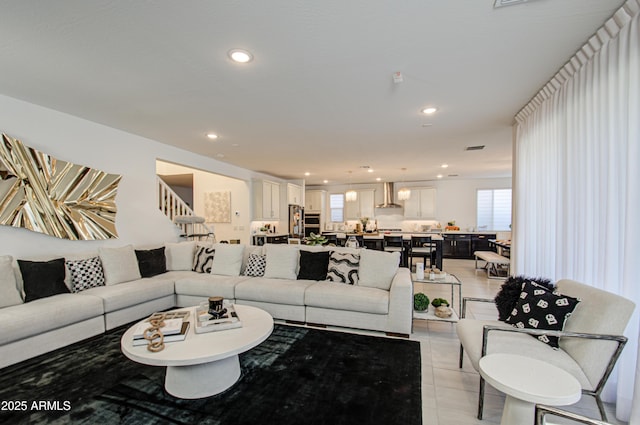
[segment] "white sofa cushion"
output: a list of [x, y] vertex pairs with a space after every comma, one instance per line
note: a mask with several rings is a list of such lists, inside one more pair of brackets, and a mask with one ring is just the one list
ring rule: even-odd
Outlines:
[[281, 304], [304, 306], [305, 294], [306, 289], [314, 283], [314, 281], [277, 279], [264, 278], [255, 277], [238, 283], [235, 288], [235, 295], [237, 300], [245, 300]]
[[360, 286], [344, 285], [338, 285], [326, 282], [317, 282], [306, 289], [305, 296], [305, 303], [307, 306], [339, 310], [344, 310], [361, 312], [379, 314], [387, 314], [389, 310], [389, 291], [385, 291], [380, 289]]
[[386, 290], [390, 289], [393, 278], [398, 270], [400, 259], [400, 252], [386, 252], [369, 249], [362, 249], [360, 252], [359, 280], [358, 285], [376, 288]]
[[174, 295], [174, 281], [169, 279], [163, 279], [160, 275], [152, 278], [145, 278], [113, 285], [93, 288], [83, 291], [82, 294], [92, 295], [103, 299], [105, 313], [108, 313], [140, 304], [170, 295]]
[[0, 256], [0, 308], [22, 304], [23, 302], [22, 296], [18, 290], [17, 284], [13, 267], [13, 258], [7, 255], [5, 256]]
[[196, 247], [196, 242], [190, 240], [189, 242], [165, 243], [166, 267], [168, 271], [188, 271], [192, 270]]
[[61, 294], [39, 299], [23, 304], [0, 309], [0, 323], [2, 323], [2, 332], [0, 332], [0, 345], [23, 339], [66, 326], [74, 324], [92, 318], [102, 316], [104, 312], [102, 299], [82, 294], [72, 294]]
[[266, 260], [266, 264], [264, 278], [286, 279], [297, 280], [297, 270], [299, 253], [298, 252], [298, 247], [294, 245], [278, 244], [265, 244]]
[[180, 278], [175, 281], [175, 290], [176, 294], [183, 295], [207, 297], [214, 296], [221, 296], [228, 299], [233, 299], [235, 296], [235, 289], [236, 284], [249, 278], [245, 276], [227, 276], [207, 274], [199, 274], [193, 273], [193, 275]]
[[141, 278], [141, 276], [135, 251], [132, 245], [128, 245], [118, 248], [99, 248], [99, 254], [104, 272], [106, 285], [113, 285], [125, 282], [136, 280]]
[[244, 250], [244, 245], [240, 244], [214, 244], [215, 253], [211, 269], [211, 274], [229, 276], [239, 276], [242, 266]]

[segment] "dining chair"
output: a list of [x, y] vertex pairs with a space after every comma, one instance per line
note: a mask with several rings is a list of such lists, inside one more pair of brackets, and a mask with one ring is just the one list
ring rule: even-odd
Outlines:
[[413, 258], [422, 258], [424, 265], [425, 269], [427, 269], [427, 259], [429, 259], [429, 267], [432, 267], [435, 263], [435, 244], [433, 244], [430, 236], [412, 236], [411, 238], [409, 256], [409, 267], [411, 268], [413, 265]]

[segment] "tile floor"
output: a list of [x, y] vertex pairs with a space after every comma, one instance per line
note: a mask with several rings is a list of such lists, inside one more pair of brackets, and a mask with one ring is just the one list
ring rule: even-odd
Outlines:
[[[466, 425], [479, 424], [488, 425], [500, 423], [505, 396], [487, 384], [485, 396], [484, 420], [476, 419], [477, 409], [479, 376], [466, 358], [462, 369], [458, 368], [459, 346], [454, 324], [445, 322], [414, 320], [414, 328], [411, 338], [421, 342], [422, 361], [423, 425]], [[462, 281], [462, 297], [493, 298], [502, 284], [502, 280], [488, 279], [484, 270], [474, 270], [474, 260], [457, 260], [445, 259], [443, 267], [446, 272], [454, 274]], [[592, 418], [599, 418], [597, 407], [592, 397], [584, 396], [580, 402], [565, 408]], [[473, 303], [468, 306], [468, 317], [493, 319], [498, 316], [495, 309], [491, 304]], [[423, 289], [416, 285], [416, 292], [422, 290], [432, 299], [436, 297], [451, 298], [450, 287], [443, 285], [429, 285]], [[623, 424], [616, 421], [612, 405], [606, 405], [609, 422], [616, 424]], [[574, 423], [554, 418], [554, 423]]]

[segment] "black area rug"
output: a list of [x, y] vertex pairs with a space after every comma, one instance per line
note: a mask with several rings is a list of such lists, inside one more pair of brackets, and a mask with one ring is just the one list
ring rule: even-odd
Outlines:
[[164, 390], [165, 368], [141, 365], [129, 360], [120, 353], [119, 341], [126, 328], [121, 328], [4, 369], [0, 371], [0, 400], [5, 408], [19, 408], [25, 404], [8, 403], [26, 401], [26, 411], [0, 411], [0, 424], [194, 424], [237, 425], [252, 424], [269, 425], [332, 424], [397, 424], [410, 425], [422, 423], [420, 350], [418, 342], [350, 334], [280, 325], [276, 325], [273, 334], [261, 345], [241, 355], [242, 376], [236, 384], [224, 393], [212, 397], [196, 400], [175, 399]]

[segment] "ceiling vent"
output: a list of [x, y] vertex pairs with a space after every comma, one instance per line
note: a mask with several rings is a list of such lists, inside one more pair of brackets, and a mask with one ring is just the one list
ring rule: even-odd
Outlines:
[[529, 0], [495, 0], [494, 7], [495, 8], [503, 7], [508, 6], [524, 3], [528, 1]]
[[383, 185], [383, 191], [384, 201], [382, 204], [376, 205], [376, 208], [402, 208], [402, 206], [398, 204], [394, 203], [394, 184], [390, 182], [385, 182]]
[[474, 146], [469, 146], [465, 148], [466, 151], [470, 151], [483, 150], [485, 147], [485, 145], [478, 145]]

